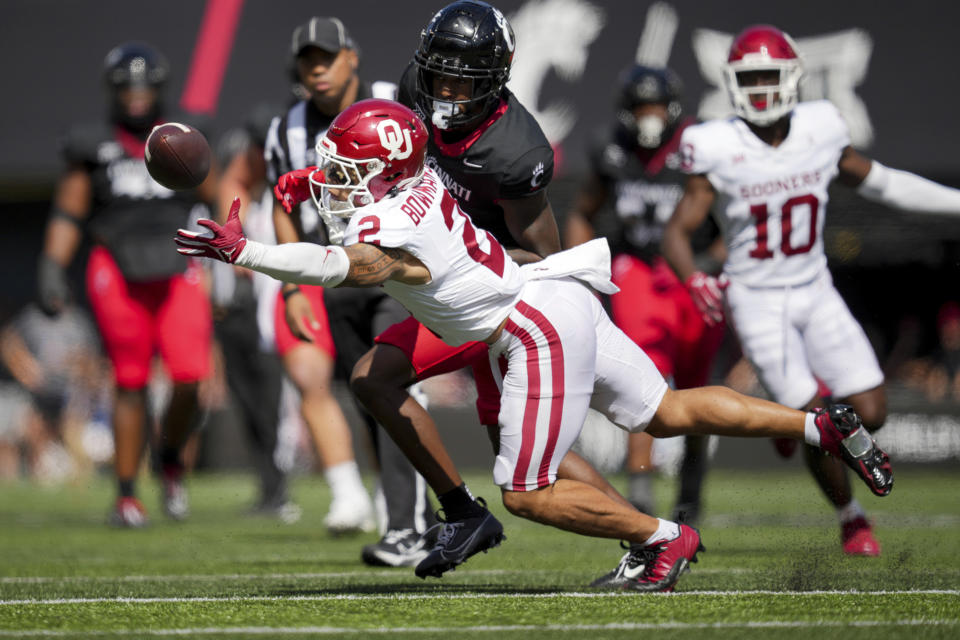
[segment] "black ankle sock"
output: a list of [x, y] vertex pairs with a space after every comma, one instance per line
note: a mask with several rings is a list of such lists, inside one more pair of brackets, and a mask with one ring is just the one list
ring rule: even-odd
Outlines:
[[160, 453], [160, 460], [161, 468], [178, 468], [182, 467], [178, 450], [173, 448], [163, 448]]
[[118, 489], [120, 497], [134, 497], [134, 480], [118, 480]]
[[476, 503], [465, 484], [461, 485], [443, 494], [437, 496], [443, 510], [445, 516], [448, 521], [453, 521], [480, 514], [484, 511], [483, 507]]

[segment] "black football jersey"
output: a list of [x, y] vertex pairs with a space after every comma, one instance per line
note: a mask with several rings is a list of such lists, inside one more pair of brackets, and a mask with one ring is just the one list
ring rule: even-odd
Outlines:
[[679, 146], [682, 130], [693, 121], [685, 121], [678, 126], [665, 144], [652, 152], [642, 149], [627, 139], [619, 128], [604, 136], [597, 136], [600, 141], [590, 152], [591, 171], [604, 183], [609, 195], [608, 205], [604, 210], [608, 215], [600, 215], [595, 223], [598, 232], [609, 237], [614, 253], [628, 253], [648, 261], [659, 255], [664, 226], [671, 216], [683, 193], [683, 187], [686, 177], [680, 170]]
[[[294, 104], [283, 116], [274, 118], [267, 136], [265, 154], [268, 181], [272, 185], [276, 184], [280, 176], [288, 172], [317, 165], [316, 145], [336, 116], [329, 116], [320, 112], [311, 100], [304, 100]], [[328, 244], [326, 228], [311, 201], [300, 204], [299, 214], [304, 236], [301, 240], [323, 244]], [[396, 85], [388, 82], [375, 82], [371, 84], [361, 83], [358, 90], [357, 101], [369, 98], [393, 99], [396, 94]]]
[[538, 123], [509, 90], [505, 90], [499, 108], [464, 139], [454, 144], [444, 144], [438, 129], [432, 125], [429, 115], [422, 113], [416, 103], [416, 67], [411, 63], [405, 71], [399, 86], [398, 101], [415, 110], [424, 121], [430, 134], [427, 151], [427, 164], [437, 172], [446, 187], [477, 226], [489, 231], [507, 248], [515, 248], [519, 245], [507, 228], [499, 201], [523, 198], [542, 191], [552, 179], [554, 164], [553, 151]]
[[[162, 279], [185, 271], [186, 259], [171, 248], [170, 241], [178, 228], [187, 226], [193, 207], [201, 206], [194, 191], [172, 191], [151, 179], [144, 162], [145, 139], [121, 126], [107, 123], [80, 125], [71, 129], [64, 138], [62, 149], [65, 160], [70, 167], [82, 167], [89, 173], [92, 183], [92, 206], [87, 228], [95, 242], [106, 246], [129, 281], [148, 281]], [[174, 116], [163, 120], [184, 122], [202, 128], [192, 119]]]

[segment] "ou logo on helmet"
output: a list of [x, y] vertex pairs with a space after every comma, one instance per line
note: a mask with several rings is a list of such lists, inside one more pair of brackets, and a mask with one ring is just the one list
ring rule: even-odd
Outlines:
[[402, 128], [394, 119], [384, 119], [376, 127], [379, 136], [381, 144], [389, 153], [386, 160], [400, 159], [400, 160], [408, 158], [413, 153], [413, 146], [409, 129]]

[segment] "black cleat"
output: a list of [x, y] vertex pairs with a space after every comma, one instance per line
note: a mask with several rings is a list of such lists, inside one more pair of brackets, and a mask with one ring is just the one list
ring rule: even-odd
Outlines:
[[621, 546], [627, 550], [626, 554], [622, 557], [618, 565], [613, 570], [590, 583], [589, 587], [598, 588], [604, 588], [619, 589], [630, 580], [636, 578], [642, 574], [647, 561], [643, 546], [637, 543], [632, 543], [628, 546], [621, 541]]
[[415, 566], [425, 558], [429, 552], [426, 536], [408, 528], [388, 530], [383, 537], [376, 543], [365, 546], [362, 551], [362, 559], [365, 564], [372, 566], [389, 566], [394, 567]]
[[424, 579], [429, 576], [440, 577], [447, 571], [453, 570], [474, 554], [498, 546], [505, 538], [502, 525], [486, 508], [486, 502], [481, 498], [477, 498], [476, 502], [482, 509], [481, 513], [453, 522], [444, 521], [435, 545], [429, 553], [415, 568], [415, 575]]
[[863, 425], [860, 417], [850, 405], [837, 404], [816, 412], [815, 423], [820, 433], [822, 449], [840, 458], [859, 475], [875, 495], [886, 496], [891, 492], [894, 478], [892, 469], [888, 455], [878, 447]]

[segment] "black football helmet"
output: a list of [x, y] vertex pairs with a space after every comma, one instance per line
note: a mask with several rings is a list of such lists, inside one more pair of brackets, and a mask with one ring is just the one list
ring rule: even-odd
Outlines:
[[[152, 126], [159, 116], [162, 108], [161, 95], [169, 74], [169, 67], [164, 56], [148, 44], [136, 42], [128, 42], [113, 48], [107, 55], [104, 61], [104, 81], [110, 97], [112, 114], [113, 119], [134, 129], [143, 129]], [[131, 115], [120, 102], [119, 95], [120, 90], [129, 87], [142, 88], [155, 88], [158, 92], [157, 99], [149, 113], [138, 115]]]
[[[461, 129], [477, 124], [490, 114], [499, 102], [504, 86], [508, 80], [515, 47], [513, 30], [502, 13], [493, 6], [479, 0], [460, 0], [441, 9], [422, 32], [419, 46], [414, 56], [417, 72], [417, 105], [437, 127], [443, 129]], [[436, 74], [462, 79], [473, 79], [473, 85], [470, 99], [455, 101], [445, 100], [433, 94], [433, 79]]]
[[[682, 85], [677, 75], [669, 69], [636, 65], [622, 72], [616, 103], [618, 123], [623, 133], [643, 148], [657, 148], [664, 142], [682, 115], [681, 99]], [[664, 104], [667, 109], [667, 121], [658, 129], [658, 124], [651, 122], [639, 122], [632, 111], [637, 107], [649, 103]]]

